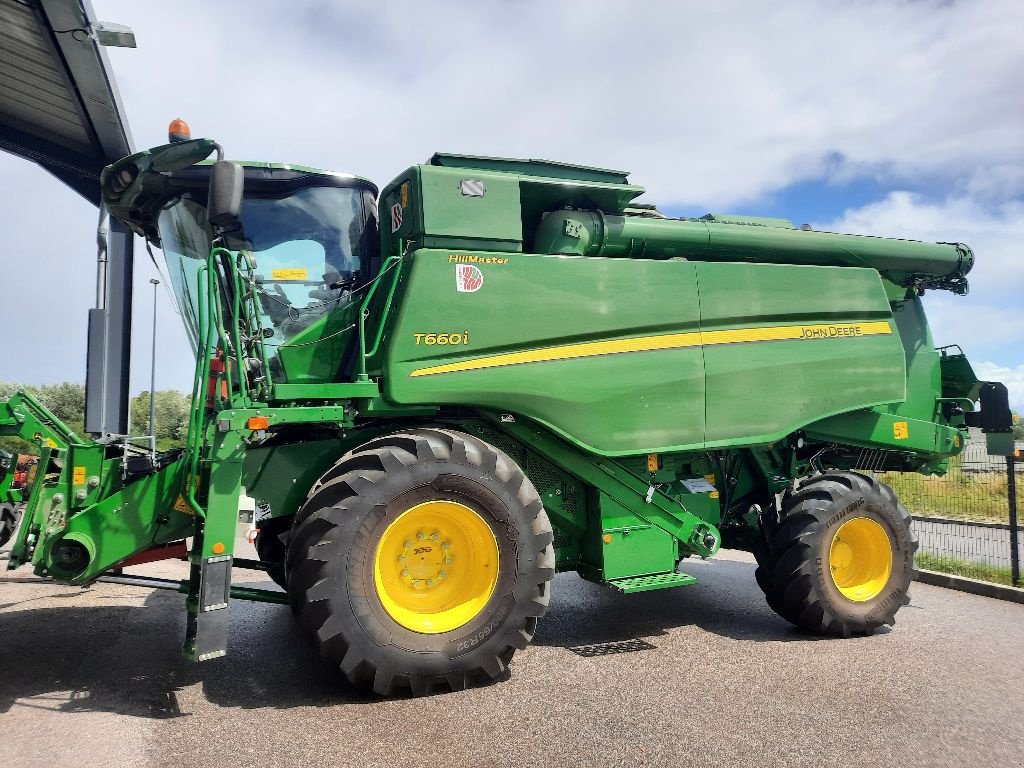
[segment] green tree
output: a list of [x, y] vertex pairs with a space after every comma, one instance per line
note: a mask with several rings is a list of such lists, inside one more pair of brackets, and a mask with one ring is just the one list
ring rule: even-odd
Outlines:
[[[0, 401], [5, 400], [21, 388], [38, 400], [73, 431], [81, 435], [84, 434], [85, 390], [84, 383], [64, 382], [60, 384], [37, 386], [29, 385], [23, 386], [9, 382], [0, 382]], [[18, 438], [10, 437], [0, 437], [0, 449], [21, 453], [37, 453], [34, 445]]]
[[[184, 446], [188, 428], [191, 398], [177, 390], [162, 390], [155, 393], [155, 430], [158, 450], [165, 450]], [[130, 417], [133, 434], [149, 434], [149, 392], [142, 392], [130, 401]]]
[[[37, 386], [23, 386], [7, 382], [0, 382], [0, 401], [5, 400], [21, 388], [35, 397], [59, 419], [80, 436], [84, 436], [85, 384], [66, 382], [60, 384]], [[156, 392], [156, 432], [158, 449], [165, 450], [183, 446], [187, 433], [190, 405], [190, 397], [178, 391], [165, 390]], [[131, 432], [136, 435], [144, 435], [149, 433], [149, 392], [143, 392], [130, 401]], [[34, 445], [18, 438], [10, 437], [0, 437], [0, 449], [18, 453], [38, 453]]]

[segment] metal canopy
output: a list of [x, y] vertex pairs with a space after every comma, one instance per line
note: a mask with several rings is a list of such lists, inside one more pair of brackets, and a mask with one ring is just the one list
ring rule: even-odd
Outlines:
[[[131, 140], [107, 58], [92, 32], [96, 17], [88, 0], [0, 0], [0, 149], [36, 162], [96, 206], [100, 200], [99, 174], [106, 165], [133, 152]], [[115, 219], [99, 260], [96, 307], [88, 312], [85, 430], [97, 435], [123, 434], [127, 431], [129, 384], [133, 262], [133, 238], [130, 229]], [[83, 250], [92, 251], [93, 238], [83, 241]]]
[[132, 143], [105, 53], [89, 32], [96, 19], [88, 0], [0, 0], [0, 149], [33, 160], [95, 204], [99, 199], [99, 174], [104, 166], [132, 152]]

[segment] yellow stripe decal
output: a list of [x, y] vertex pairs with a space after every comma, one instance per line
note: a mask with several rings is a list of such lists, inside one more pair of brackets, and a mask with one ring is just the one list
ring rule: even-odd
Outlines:
[[892, 334], [892, 328], [886, 320], [855, 323], [779, 326], [744, 329], [678, 333], [571, 344], [493, 355], [414, 370], [409, 376], [414, 377], [493, 368], [527, 363], [556, 361], [630, 352], [641, 352], [749, 342], [846, 338]]

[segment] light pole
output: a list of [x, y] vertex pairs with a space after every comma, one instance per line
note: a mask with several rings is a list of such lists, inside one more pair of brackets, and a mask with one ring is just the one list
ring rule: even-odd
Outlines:
[[149, 409], [149, 426], [151, 451], [154, 462], [155, 460], [156, 449], [155, 428], [155, 378], [157, 311], [157, 289], [160, 282], [157, 278], [151, 278], [149, 282], [154, 286], [153, 312], [152, 352], [151, 357], [151, 379]]

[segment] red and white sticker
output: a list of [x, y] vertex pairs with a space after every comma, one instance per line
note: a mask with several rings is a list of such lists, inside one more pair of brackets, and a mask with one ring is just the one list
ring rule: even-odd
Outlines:
[[484, 276], [482, 272], [478, 267], [468, 264], [457, 264], [455, 273], [456, 277], [456, 286], [458, 292], [475, 292], [481, 289], [484, 280]]
[[394, 233], [401, 227], [403, 219], [403, 209], [401, 203], [396, 203], [392, 205], [390, 210], [391, 214], [391, 232]]

